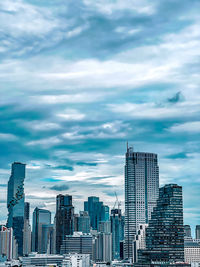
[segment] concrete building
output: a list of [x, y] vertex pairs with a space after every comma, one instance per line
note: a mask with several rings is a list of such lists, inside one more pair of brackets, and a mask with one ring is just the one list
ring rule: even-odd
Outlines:
[[18, 255], [18, 252], [17, 243], [15, 239], [13, 234], [13, 230], [12, 228], [8, 228], [2, 225], [0, 227], [0, 254], [1, 258], [4, 258], [9, 261], [13, 259], [17, 259]]
[[145, 249], [146, 249], [146, 227], [149, 225], [147, 224], [143, 224], [139, 225], [136, 235], [134, 236], [133, 245], [133, 261], [134, 263], [138, 261], [138, 250]]
[[157, 156], [156, 154], [151, 153], [133, 152], [133, 148], [127, 146], [126, 158], [125, 163], [125, 258], [132, 258], [133, 254], [133, 249], [132, 247], [134, 236], [136, 233], [137, 229], [140, 224], [147, 224], [151, 217], [151, 213], [156, 205], [156, 201], [158, 197], [159, 191], [159, 170]]
[[188, 238], [191, 239], [192, 238], [191, 233], [191, 229], [190, 225], [184, 225], [184, 235], [187, 240]]
[[199, 240], [200, 240], [200, 225], [196, 225], [195, 234], [195, 238]]
[[27, 255], [30, 254], [31, 250], [31, 234], [30, 217], [30, 203], [26, 202], [25, 201], [24, 212], [24, 221], [23, 238], [23, 255]]
[[95, 239], [95, 261], [98, 262], [111, 262], [112, 260], [112, 234], [110, 233], [105, 233], [102, 232], [98, 233]]
[[198, 264], [200, 267], [200, 243], [199, 243], [195, 241], [185, 241], [184, 244], [184, 250], [185, 262], [190, 263], [192, 267], [193, 266], [197, 266], [198, 267]]

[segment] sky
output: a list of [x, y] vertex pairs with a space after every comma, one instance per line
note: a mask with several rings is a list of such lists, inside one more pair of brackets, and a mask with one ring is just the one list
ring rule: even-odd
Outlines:
[[160, 186], [169, 183], [177, 183], [183, 186], [184, 198], [184, 222], [194, 228], [196, 224], [200, 224], [200, 106], [200, 0], [164, 0], [160, 1], [132, 0], [22, 0], [5, 0], [0, 2], [0, 178], [0, 223], [5, 222], [7, 214], [6, 204], [7, 186], [12, 162], [19, 161], [27, 164], [25, 186], [26, 201], [31, 202], [31, 212], [36, 206], [55, 211], [55, 198], [57, 194], [72, 194], [76, 211], [83, 209], [83, 202], [88, 196], [95, 195], [112, 208], [115, 203], [115, 191], [124, 206], [124, 157], [127, 141], [134, 147], [134, 151], [158, 153], [160, 176]]

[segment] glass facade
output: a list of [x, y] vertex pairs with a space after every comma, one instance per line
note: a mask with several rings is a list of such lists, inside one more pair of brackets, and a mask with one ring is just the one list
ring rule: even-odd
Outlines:
[[25, 197], [24, 192], [25, 167], [26, 165], [19, 162], [15, 162], [12, 164], [11, 175], [8, 182], [7, 200], [8, 216], [7, 227], [12, 227], [13, 229], [13, 233], [16, 239], [18, 246], [18, 252], [19, 256], [23, 256], [23, 240], [24, 218], [24, 201]]
[[170, 184], [163, 187], [159, 189], [159, 198], [157, 202], [157, 205], [154, 209], [151, 220], [149, 221], [149, 225], [146, 229], [146, 249], [138, 252], [138, 261], [143, 263], [162, 262], [169, 263], [180, 262], [184, 262], [184, 237], [183, 214], [182, 189], [182, 187], [175, 184]]

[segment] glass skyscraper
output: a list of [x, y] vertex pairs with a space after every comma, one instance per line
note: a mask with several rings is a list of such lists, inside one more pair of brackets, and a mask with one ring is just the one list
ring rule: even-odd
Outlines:
[[51, 213], [49, 210], [41, 209], [36, 207], [33, 213], [33, 218], [32, 237], [32, 251], [40, 253], [46, 253], [48, 240], [47, 237], [47, 229], [51, 224]]
[[110, 220], [111, 222], [112, 243], [112, 259], [120, 259], [120, 242], [124, 240], [124, 218], [121, 213], [121, 209], [112, 209], [111, 212]]
[[84, 211], [87, 211], [90, 217], [90, 223], [93, 230], [98, 230], [100, 220], [101, 221], [108, 221], [109, 219], [109, 207], [105, 205], [103, 205], [103, 202], [99, 201], [99, 197], [91, 196], [92, 197], [88, 197], [88, 201], [85, 201], [84, 204]]
[[133, 152], [133, 148], [127, 146], [126, 158], [125, 167], [125, 258], [133, 258], [133, 249], [132, 245], [134, 236], [139, 225], [148, 223], [148, 222], [151, 217], [151, 213], [156, 205], [156, 201], [158, 197], [159, 187], [159, 170], [157, 156], [156, 154], [151, 153]]
[[73, 235], [74, 229], [74, 208], [72, 204], [72, 196], [59, 194], [56, 199], [56, 253], [60, 254], [60, 249], [63, 242], [63, 240], [65, 240], [66, 235]]
[[149, 225], [146, 229], [146, 249], [144, 250], [138, 251], [138, 263], [140, 264], [158, 262], [156, 263], [163, 262], [167, 264], [179, 262], [184, 262], [184, 237], [183, 214], [182, 187], [175, 184], [170, 184], [163, 187], [159, 189], [159, 198], [152, 214], [151, 220], [149, 221]]
[[8, 182], [7, 197], [8, 218], [7, 223], [7, 227], [12, 227], [13, 229], [13, 233], [17, 242], [18, 246], [18, 252], [19, 256], [23, 256], [23, 240], [24, 218], [24, 202], [25, 198], [24, 191], [25, 167], [26, 165], [19, 162], [14, 162], [12, 165], [11, 171], [11, 175]]

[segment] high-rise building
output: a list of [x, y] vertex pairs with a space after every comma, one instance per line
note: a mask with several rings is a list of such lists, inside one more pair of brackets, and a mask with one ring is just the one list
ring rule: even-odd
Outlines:
[[41, 209], [36, 207], [33, 213], [33, 219], [32, 238], [32, 251], [40, 253], [46, 253], [47, 251], [47, 247], [48, 241], [46, 237], [47, 233], [46, 234], [46, 229], [50, 224], [51, 226], [51, 213], [49, 210]]
[[72, 204], [72, 196], [59, 194], [56, 199], [56, 253], [60, 254], [60, 248], [62, 244], [64, 239], [65, 239], [66, 235], [73, 235], [74, 229], [74, 208]]
[[159, 189], [159, 198], [157, 202], [157, 205], [152, 213], [151, 220], [149, 220], [149, 225], [146, 229], [146, 250], [138, 250], [138, 263], [143, 264], [147, 263], [150, 264], [154, 262], [161, 262], [167, 264], [179, 262], [184, 262], [184, 237], [183, 214], [182, 187], [175, 184], [170, 184], [163, 187]]
[[87, 211], [80, 211], [78, 219], [77, 218], [78, 224], [78, 231], [84, 233], [90, 233], [90, 218]]
[[196, 225], [195, 234], [196, 239], [200, 240], [200, 225]]
[[18, 248], [18, 252], [19, 256], [23, 256], [23, 240], [24, 218], [24, 202], [25, 198], [24, 191], [25, 167], [26, 165], [19, 162], [15, 162], [12, 164], [11, 175], [8, 182], [7, 200], [8, 216], [7, 227], [9, 228], [13, 227], [13, 233], [17, 242]]
[[133, 261], [134, 263], [138, 261], [138, 250], [145, 249], [146, 247], [146, 227], [149, 225], [147, 224], [143, 224], [139, 225], [139, 227], [137, 231], [137, 233], [134, 237], [133, 246]]
[[24, 212], [24, 221], [23, 238], [23, 255], [28, 255], [31, 251], [31, 228], [29, 219], [30, 217], [30, 203], [26, 202], [25, 201]]
[[107, 233], [102, 232], [98, 233], [95, 239], [95, 261], [106, 262], [111, 262], [112, 260], [112, 235], [111, 233]]
[[93, 230], [98, 230], [99, 222], [102, 221], [108, 221], [109, 219], [109, 207], [102, 204], [104, 203], [99, 201], [99, 197], [91, 196], [92, 197], [88, 197], [88, 201], [85, 201], [84, 204], [84, 211], [87, 211], [90, 217], [90, 224]]
[[120, 258], [120, 241], [121, 243], [124, 239], [124, 218], [121, 213], [121, 209], [112, 209], [111, 212], [110, 220], [111, 222], [112, 243], [112, 257], [113, 261], [115, 259], [119, 260]]
[[125, 258], [132, 258], [133, 249], [132, 247], [133, 239], [139, 224], [147, 224], [151, 217], [151, 213], [156, 205], [156, 201], [158, 197], [159, 187], [159, 170], [157, 156], [156, 154], [151, 153], [133, 152], [133, 148], [127, 146], [126, 158], [125, 167]]
[[191, 233], [191, 229], [190, 225], [184, 225], [184, 234], [185, 238], [192, 238]]

